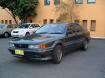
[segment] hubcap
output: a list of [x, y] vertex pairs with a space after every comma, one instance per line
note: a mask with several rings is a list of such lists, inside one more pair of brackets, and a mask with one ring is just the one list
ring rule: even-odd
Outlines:
[[59, 62], [62, 58], [62, 52], [61, 48], [58, 48], [57, 51], [57, 58]]
[[6, 36], [4, 37], [8, 37], [8, 34], [7, 33], [3, 34]]
[[87, 41], [85, 41], [85, 42], [85, 46], [84, 46], [86, 50], [88, 47]]

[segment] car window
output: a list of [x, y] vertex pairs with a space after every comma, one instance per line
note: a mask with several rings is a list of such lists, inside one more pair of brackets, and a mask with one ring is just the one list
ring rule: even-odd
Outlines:
[[7, 28], [13, 28], [13, 26], [12, 25], [8, 25]]
[[81, 26], [79, 25], [74, 25], [75, 32], [81, 32], [82, 30]]
[[31, 27], [33, 28], [40, 27], [38, 24], [32, 24]]
[[75, 29], [73, 25], [69, 24], [67, 30], [67, 32], [72, 33], [70, 34], [75, 33]]
[[20, 28], [27, 28], [31, 25], [29, 24], [23, 24], [18, 27]]
[[65, 24], [47, 24], [43, 26], [35, 32], [38, 34], [63, 34], [65, 32], [66, 28]]
[[0, 29], [3, 29], [7, 27], [4, 25], [0, 25]]

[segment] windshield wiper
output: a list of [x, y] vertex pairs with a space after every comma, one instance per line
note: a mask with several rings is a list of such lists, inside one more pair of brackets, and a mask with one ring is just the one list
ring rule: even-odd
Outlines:
[[47, 33], [50, 34], [64, 34], [59, 32], [55, 32], [53, 33]]

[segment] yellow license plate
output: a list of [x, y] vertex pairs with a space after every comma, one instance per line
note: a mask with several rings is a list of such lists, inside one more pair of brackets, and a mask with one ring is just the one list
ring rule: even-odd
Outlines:
[[15, 50], [15, 54], [18, 55], [24, 55], [24, 51], [22, 50]]

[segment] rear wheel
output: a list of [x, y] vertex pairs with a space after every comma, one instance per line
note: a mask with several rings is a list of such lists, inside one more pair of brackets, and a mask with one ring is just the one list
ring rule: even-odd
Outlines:
[[6, 31], [4, 34], [5, 39], [6, 38], [10, 37], [9, 36], [9, 35]]
[[54, 50], [53, 58], [53, 62], [54, 64], [58, 64], [62, 61], [63, 51], [62, 46], [61, 45], [57, 45]]

